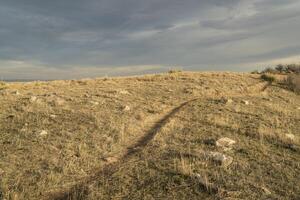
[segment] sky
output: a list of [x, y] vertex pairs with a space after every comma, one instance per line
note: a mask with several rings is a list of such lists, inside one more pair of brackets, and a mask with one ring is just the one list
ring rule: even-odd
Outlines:
[[69, 79], [108, 76], [130, 75], [162, 72], [171, 69], [179, 69], [193, 71], [249, 71], [269, 65], [275, 65], [279, 63], [300, 62], [300, 0], [294, 0], [53, 0], [49, 1], [33, 0], [0, 0], [0, 79]]

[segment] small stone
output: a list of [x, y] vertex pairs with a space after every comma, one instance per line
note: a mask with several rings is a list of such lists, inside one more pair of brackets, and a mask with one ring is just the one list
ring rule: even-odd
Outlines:
[[293, 141], [295, 140], [295, 135], [293, 134], [285, 134], [285, 137], [290, 140]]
[[95, 105], [99, 105], [99, 102], [94, 101], [90, 101], [91, 104]]
[[208, 154], [209, 158], [215, 162], [216, 163], [225, 167], [229, 166], [233, 161], [233, 158], [231, 156], [227, 156], [221, 153], [217, 152], [209, 152]]
[[263, 186], [263, 187], [260, 188], [268, 195], [272, 194], [271, 193], [271, 191], [267, 188]]
[[297, 110], [300, 110], [300, 107], [298, 107]]
[[218, 146], [224, 148], [226, 150], [228, 150], [232, 148], [232, 144], [233, 145], [237, 142], [229, 138], [225, 137], [224, 138], [220, 138], [220, 139], [216, 141], [216, 146]]
[[130, 94], [127, 90], [120, 90], [119, 93], [125, 95]]
[[51, 114], [50, 117], [51, 119], [55, 119], [57, 116], [53, 114]]
[[31, 96], [29, 100], [31, 101], [29, 102], [34, 102], [38, 99], [37, 98], [36, 96]]
[[104, 161], [110, 163], [114, 163], [118, 161], [119, 160], [115, 157], [106, 157], [108, 158], [103, 158]]
[[12, 92], [12, 94], [19, 95], [20, 95], [19, 91], [17, 90], [16, 90]]
[[242, 103], [246, 105], [249, 105], [250, 104], [249, 101], [245, 100], [243, 100]]
[[42, 136], [48, 135], [48, 132], [44, 130], [42, 130], [39, 135]]
[[225, 97], [221, 98], [221, 100], [220, 101], [225, 104], [229, 104], [233, 103], [233, 100], [229, 98], [223, 98]]
[[129, 111], [130, 109], [131, 108], [127, 105], [123, 107], [123, 111]]

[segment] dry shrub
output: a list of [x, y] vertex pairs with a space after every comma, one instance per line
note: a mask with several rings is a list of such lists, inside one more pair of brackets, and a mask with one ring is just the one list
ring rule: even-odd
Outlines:
[[276, 78], [273, 76], [266, 74], [262, 74], [261, 76], [261, 80], [262, 79], [271, 83], [275, 82]]
[[300, 94], [300, 74], [292, 74], [290, 75], [286, 78], [285, 83], [290, 90], [298, 94]]
[[4, 89], [8, 86], [7, 85], [5, 82], [1, 81], [0, 82], [0, 90]]

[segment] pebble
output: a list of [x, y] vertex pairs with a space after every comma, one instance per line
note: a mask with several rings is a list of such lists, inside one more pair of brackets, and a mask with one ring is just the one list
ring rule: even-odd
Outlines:
[[42, 130], [39, 135], [42, 136], [48, 135], [48, 132], [44, 130]]
[[91, 104], [95, 105], [99, 105], [99, 102], [94, 101], [90, 101]]
[[130, 94], [127, 90], [120, 90], [119, 93], [125, 95]]
[[293, 141], [295, 140], [295, 135], [293, 134], [285, 134], [285, 137], [290, 140]]
[[216, 141], [216, 146], [221, 147], [225, 150], [229, 150], [233, 147], [232, 146], [237, 142], [229, 138], [225, 137], [223, 138], [221, 138]]
[[228, 156], [218, 152], [209, 152], [208, 155], [209, 158], [219, 165], [221, 165], [225, 167], [229, 166], [233, 161], [233, 158], [230, 156]]
[[249, 105], [250, 104], [249, 101], [245, 100], [243, 100], [242, 103], [246, 105]]
[[36, 96], [31, 96], [29, 100], [31, 101], [29, 102], [34, 102], [38, 99], [37, 98]]
[[123, 111], [129, 111], [130, 109], [130, 108], [127, 104], [125, 107], [124, 105]]

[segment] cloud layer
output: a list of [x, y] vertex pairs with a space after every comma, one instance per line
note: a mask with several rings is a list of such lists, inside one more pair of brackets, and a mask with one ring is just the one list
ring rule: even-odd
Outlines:
[[[16, 0], [0, 1], [0, 76], [7, 78], [22, 78], [22, 74], [27, 74], [26, 77], [46, 79], [75, 77], [74, 70], [80, 78], [80, 68], [83, 76], [99, 76], [117, 71], [121, 75], [123, 67], [124, 74], [128, 74], [128, 68], [139, 73], [147, 66], [152, 66], [156, 70], [158, 65], [163, 69], [169, 66], [180, 66], [185, 69], [200, 70], [231, 70], [246, 71], [255, 65], [261, 63], [270, 63], [275, 60], [300, 57], [300, 2], [296, 0], [209, 0], [111, 0], [54, 0], [50, 1], [30, 0], [22, 1]], [[48, 76], [39, 74], [51, 71]]]

